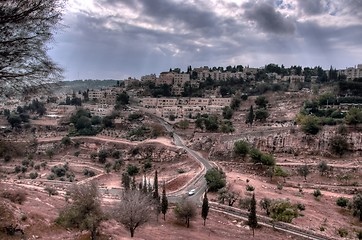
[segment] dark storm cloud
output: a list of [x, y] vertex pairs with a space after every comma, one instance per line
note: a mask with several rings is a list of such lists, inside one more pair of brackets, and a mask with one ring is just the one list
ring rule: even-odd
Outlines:
[[309, 15], [317, 15], [322, 13], [325, 12], [326, 9], [323, 3], [322, 4], [322, 0], [298, 0], [298, 5], [300, 9], [304, 14]]
[[[344, 67], [348, 63], [358, 64], [358, 58], [355, 50], [362, 49], [362, 34], [361, 27], [356, 19], [361, 18], [362, 0], [349, 0], [337, 2], [327, 0], [321, 1], [299, 1], [275, 1], [275, 5], [271, 5], [271, 0], [246, 1], [239, 4], [225, 0], [214, 3], [204, 0], [194, 1], [152, 0], [96, 0], [94, 7], [84, 8], [79, 0], [78, 10], [69, 12], [65, 17], [65, 24], [70, 27], [56, 37], [57, 44], [53, 47], [52, 54], [59, 63], [66, 68], [68, 79], [83, 78], [110, 78], [139, 77], [146, 74], [166, 71], [171, 67], [178, 67], [185, 71], [188, 64], [194, 67], [205, 66], [224, 66], [238, 64], [260, 67], [271, 62], [287, 65], [336, 65], [334, 61], [342, 62]], [[331, 15], [325, 23], [324, 19], [329, 10], [336, 13]], [[336, 18], [336, 27], [328, 21]], [[349, 21], [344, 25], [343, 21], [348, 14]]]
[[293, 34], [295, 31], [295, 26], [292, 19], [284, 16], [278, 11], [269, 2], [259, 1], [248, 2], [248, 3], [244, 4], [245, 10], [245, 14], [246, 18], [256, 23], [259, 28], [266, 32], [280, 34]]

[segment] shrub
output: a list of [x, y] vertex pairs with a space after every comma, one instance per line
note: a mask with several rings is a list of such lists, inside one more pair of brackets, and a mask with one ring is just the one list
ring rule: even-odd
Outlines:
[[131, 121], [137, 120], [143, 118], [143, 114], [139, 113], [132, 113], [128, 115], [128, 120]]
[[255, 189], [253, 186], [248, 184], [247, 186], [246, 184], [246, 190], [251, 192], [252, 191], [256, 190]]
[[114, 162], [113, 169], [114, 171], [118, 172], [121, 168], [122, 164], [123, 166], [123, 161], [119, 159], [118, 159]]
[[298, 210], [303, 211], [305, 210], [305, 205], [301, 203], [297, 203], [297, 205], [296, 205], [298, 209]]
[[48, 175], [47, 179], [50, 180], [55, 180], [56, 176], [55, 174], [51, 173], [52, 174]]
[[20, 220], [21, 218], [21, 221], [26, 221], [28, 217], [25, 213], [22, 213], [21, 216]]
[[21, 166], [21, 172], [24, 173], [27, 171], [27, 167], [25, 166]]
[[34, 167], [34, 169], [39, 171], [41, 166], [39, 165], [41, 164], [36, 164]]
[[298, 216], [298, 211], [297, 206], [293, 205], [287, 200], [284, 200], [280, 199], [278, 200], [274, 200], [271, 205], [270, 208], [271, 217], [275, 220], [290, 223], [293, 219], [294, 218]]
[[316, 189], [315, 191], [314, 189], [313, 195], [316, 199], [317, 198], [321, 196], [322, 194], [320, 190], [321, 189]]
[[362, 231], [358, 231], [357, 234], [357, 238], [360, 240], [362, 240]]
[[14, 169], [15, 173], [20, 173], [21, 171], [21, 167], [17, 165], [17, 167], [16, 165]]
[[152, 164], [151, 160], [147, 160], [144, 164], [144, 170], [147, 170], [152, 168]]
[[186, 172], [185, 171], [184, 169], [183, 169], [177, 169], [177, 173], [181, 174]]
[[112, 157], [115, 159], [119, 159], [120, 157], [120, 151], [117, 150], [112, 152]]
[[241, 198], [239, 201], [239, 206], [241, 209], [245, 209], [250, 210], [251, 198], [245, 197], [247, 198]]
[[8, 162], [11, 161], [12, 157], [12, 156], [7, 154], [7, 155], [4, 156], [4, 162]]
[[31, 162], [27, 159], [23, 159], [25, 160], [22, 160], [22, 165], [28, 167], [30, 163]]
[[54, 166], [51, 168], [51, 172], [55, 174], [56, 174], [57, 177], [61, 177], [65, 176], [67, 170], [62, 166]]
[[29, 174], [29, 177], [32, 179], [36, 179], [38, 177], [38, 173], [37, 172], [33, 172]]
[[15, 203], [22, 204], [26, 199], [26, 195], [25, 191], [21, 190], [6, 190], [2, 192], [2, 197], [6, 198]]
[[50, 196], [54, 195], [58, 195], [58, 191], [55, 189], [51, 187], [45, 187], [44, 189], [49, 195]]
[[80, 155], [80, 151], [76, 151], [74, 154], [75, 157], [78, 157]]
[[348, 205], [349, 199], [343, 197], [339, 197], [338, 199], [337, 197], [336, 204], [341, 207], [346, 207]]
[[348, 236], [348, 232], [347, 229], [341, 228], [340, 227], [337, 231], [339, 236], [342, 237], [347, 237]]
[[249, 148], [249, 143], [248, 143], [245, 141], [239, 140], [241, 141], [236, 141], [234, 144], [234, 150], [235, 154], [239, 155], [240, 156], [243, 158], [245, 158], [247, 154], [248, 154], [250, 149]]
[[127, 173], [131, 176], [133, 176], [139, 173], [139, 168], [137, 166], [129, 164], [127, 168]]

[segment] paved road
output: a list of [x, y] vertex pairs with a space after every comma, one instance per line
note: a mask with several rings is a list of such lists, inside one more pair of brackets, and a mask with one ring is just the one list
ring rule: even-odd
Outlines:
[[[203, 195], [206, 189], [207, 185], [204, 176], [207, 170], [213, 167], [207, 159], [203, 157], [197, 152], [191, 149], [185, 145], [183, 139], [179, 135], [175, 133], [171, 125], [164, 121], [163, 119], [156, 117], [161, 124], [165, 127], [168, 132], [173, 134], [174, 141], [175, 145], [184, 149], [198, 162], [202, 165], [202, 170], [185, 188], [178, 191], [169, 196], [169, 200], [172, 202], [177, 202], [183, 197], [187, 197], [199, 204], [201, 204]], [[195, 189], [195, 194], [191, 196], [188, 196], [188, 192], [192, 189]]]

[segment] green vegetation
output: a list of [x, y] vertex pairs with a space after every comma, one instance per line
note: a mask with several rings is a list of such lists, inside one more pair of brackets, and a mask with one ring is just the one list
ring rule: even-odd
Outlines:
[[256, 212], [256, 203], [255, 194], [253, 193], [250, 204], [250, 211], [248, 215], [248, 225], [253, 231], [253, 238], [254, 236], [254, 231], [258, 226], [258, 224]]
[[60, 212], [56, 222], [61, 225], [67, 228], [78, 228], [81, 230], [89, 230], [91, 233], [91, 239], [95, 239], [97, 234], [98, 228], [100, 224], [104, 219], [104, 215], [101, 208], [100, 199], [97, 185], [93, 182], [88, 184], [78, 185], [73, 185], [69, 190], [70, 196], [73, 201], [69, 204]]
[[257, 164], [261, 164], [267, 166], [274, 166], [275, 164], [275, 159], [272, 155], [263, 153], [259, 150], [255, 148], [252, 148], [249, 153], [250, 156], [253, 163]]
[[128, 172], [129, 176], [133, 176], [138, 174], [139, 172], [139, 168], [137, 166], [130, 164], [127, 166], [127, 174]]
[[294, 205], [289, 202], [289, 200], [277, 199], [279, 200], [273, 200], [269, 208], [270, 214], [270, 215], [274, 220], [279, 221], [290, 223], [292, 222], [292, 220], [298, 216], [298, 209], [297, 205]]
[[182, 199], [180, 202], [176, 203], [176, 207], [174, 209], [174, 213], [176, 218], [180, 220], [184, 220], [186, 224], [187, 228], [189, 228], [190, 224], [190, 220], [194, 218], [196, 215], [196, 206], [191, 200], [187, 199]]
[[74, 126], [75, 127], [75, 131], [74, 132], [70, 132], [70, 135], [87, 135], [85, 136], [92, 135], [96, 135], [101, 129], [101, 127], [92, 125], [91, 117], [92, 119], [91, 113], [87, 110], [80, 108], [82, 109], [77, 110], [77, 112], [70, 117], [70, 121]]
[[224, 187], [225, 187], [226, 183], [225, 175], [223, 171], [220, 169], [214, 168], [212, 168], [206, 171], [205, 178], [207, 183], [208, 189], [208, 191], [213, 192], [215, 192]]
[[349, 144], [344, 136], [340, 135], [336, 135], [332, 137], [331, 136], [329, 143], [331, 152], [342, 157], [342, 155], [346, 153], [349, 149]]
[[241, 140], [234, 142], [234, 153], [237, 155], [242, 157], [243, 160], [246, 157], [250, 150], [249, 143], [245, 141]]
[[338, 206], [343, 207], [343, 208], [348, 206], [349, 200], [348, 198], [340, 197], [338, 199], [337, 197], [336, 203]]

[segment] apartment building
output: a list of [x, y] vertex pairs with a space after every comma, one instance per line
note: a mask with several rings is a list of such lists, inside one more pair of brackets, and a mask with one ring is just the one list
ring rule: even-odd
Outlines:
[[90, 90], [88, 93], [88, 95], [89, 99], [97, 102], [100, 104], [116, 105], [117, 95], [123, 90], [120, 88], [108, 88], [106, 89], [94, 90]]
[[174, 73], [173, 84], [173, 85], [178, 87], [182, 87], [186, 84], [185, 83], [190, 81], [190, 75], [186, 73]]
[[346, 68], [345, 73], [345, 74], [347, 78], [347, 80], [352, 80], [358, 78], [362, 78], [362, 64], [358, 64], [357, 67], [352, 67]]
[[304, 82], [305, 77], [304, 76], [294, 75], [288, 75], [290, 76], [285, 76], [281, 79], [284, 81], [289, 81], [290, 83], [303, 82]]
[[141, 101], [141, 105], [144, 107], [149, 108], [153, 108], [157, 107], [158, 99], [159, 98], [151, 98], [145, 97], [147, 98], [142, 98]]
[[210, 99], [208, 98], [190, 98], [189, 100], [189, 104], [187, 105], [192, 106], [205, 106], [210, 105]]
[[170, 107], [178, 105], [177, 104], [177, 100], [178, 102], [177, 98], [158, 98], [157, 101], [157, 106], [158, 108], [165, 107]]
[[173, 72], [162, 72], [161, 74], [160, 72], [159, 78], [156, 79], [155, 83], [157, 86], [165, 84], [171, 85], [173, 84], [174, 76], [175, 73]]
[[149, 81], [153, 82], [156, 82], [157, 76], [156, 78], [156, 74], [151, 74], [143, 76], [141, 78], [142, 83], [143, 82]]
[[223, 106], [230, 106], [232, 99], [233, 98], [211, 98], [211, 102], [209, 103], [212, 105], [221, 106], [225, 107]]

